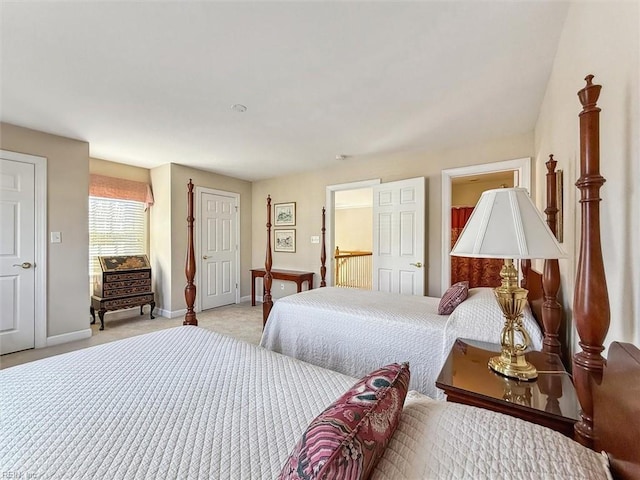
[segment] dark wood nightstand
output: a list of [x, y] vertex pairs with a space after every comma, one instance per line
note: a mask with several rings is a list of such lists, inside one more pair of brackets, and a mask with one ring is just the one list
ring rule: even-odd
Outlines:
[[538, 378], [534, 381], [523, 381], [507, 378], [492, 371], [488, 366], [489, 358], [499, 354], [500, 345], [469, 340], [457, 339], [436, 381], [436, 386], [446, 393], [448, 401], [475, 406], [506, 414], [551, 428], [573, 439], [573, 427], [579, 416], [579, 405], [570, 375], [566, 371], [558, 355], [540, 352], [529, 352], [525, 357], [538, 369]]

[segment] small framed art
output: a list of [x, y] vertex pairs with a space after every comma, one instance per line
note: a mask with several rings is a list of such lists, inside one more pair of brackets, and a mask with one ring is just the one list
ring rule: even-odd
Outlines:
[[284, 203], [274, 204], [274, 226], [291, 226], [295, 225], [296, 221], [296, 202], [290, 202], [288, 203]]
[[278, 230], [274, 230], [274, 252], [285, 252], [294, 253], [296, 248], [296, 240], [295, 229], [282, 229]]

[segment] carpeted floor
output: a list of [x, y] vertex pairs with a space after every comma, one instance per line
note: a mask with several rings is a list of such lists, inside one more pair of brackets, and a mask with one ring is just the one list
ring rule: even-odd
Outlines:
[[[146, 313], [142, 316], [136, 315], [126, 319], [110, 320], [107, 315], [105, 323], [105, 330], [99, 332], [99, 320], [92, 326], [92, 337], [85, 339], [45, 348], [28, 350], [0, 356], [0, 369], [67, 352], [163, 329], [170, 328], [182, 325], [183, 316], [171, 319], [157, 316], [153, 321]], [[250, 301], [212, 309], [197, 313], [198, 326], [240, 339], [251, 343], [258, 344], [262, 333], [262, 308], [261, 304], [251, 308]]]

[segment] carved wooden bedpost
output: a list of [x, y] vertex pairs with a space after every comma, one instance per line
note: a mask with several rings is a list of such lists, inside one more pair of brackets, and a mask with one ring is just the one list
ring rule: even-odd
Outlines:
[[265, 262], [265, 274], [263, 278], [264, 289], [263, 308], [263, 329], [266, 323], [273, 304], [271, 293], [272, 283], [272, 273], [271, 275], [272, 261], [271, 234], [271, 198], [268, 194], [267, 201], [267, 221], [266, 225], [267, 229], [267, 242]]
[[[562, 319], [562, 307], [557, 300], [557, 296], [560, 286], [560, 275], [558, 259], [546, 259], [544, 263], [542, 280], [544, 295], [544, 301], [542, 307], [542, 320], [544, 327], [543, 351], [561, 355], [561, 345], [558, 334]], [[547, 206], [545, 210], [548, 225], [553, 233], [557, 238], [557, 214], [559, 210], [557, 204], [557, 192], [556, 188], [557, 176], [555, 169], [557, 163], [553, 158], [552, 154], [546, 163], [547, 171], [546, 178]]]
[[325, 239], [326, 231], [326, 225], [325, 221], [326, 217], [326, 210], [324, 206], [322, 209], [322, 217], [321, 240], [321, 263], [320, 272], [321, 278], [320, 287], [326, 287], [326, 237]]
[[529, 274], [529, 272], [531, 268], [531, 260], [529, 259], [523, 259], [520, 261], [521, 279], [521, 288], [528, 289], [529, 289], [528, 282], [527, 282]]
[[587, 85], [577, 93], [584, 110], [580, 114], [580, 177], [576, 184], [581, 193], [581, 242], [578, 263], [573, 306], [574, 317], [582, 351], [575, 354], [573, 361], [574, 384], [582, 408], [580, 421], [575, 425], [576, 440], [588, 447], [593, 447], [593, 404], [591, 388], [592, 382], [600, 382], [605, 361], [601, 354], [610, 321], [609, 302], [603, 262], [600, 233], [599, 191], [606, 180], [599, 173], [599, 109], [596, 105], [602, 86], [592, 84], [593, 75], [589, 75], [585, 78]]
[[[562, 319], [562, 307], [557, 300], [557, 296], [560, 286], [560, 279], [559, 264], [557, 259], [545, 259], [543, 269], [542, 279], [543, 301], [540, 314], [544, 329], [544, 335], [542, 351], [560, 356], [563, 354], [558, 333]], [[553, 155], [549, 155], [549, 159], [545, 164], [547, 168], [546, 181], [546, 200], [547, 204], [545, 211], [547, 224], [555, 236], [558, 237], [557, 226], [558, 201], [556, 188], [557, 174], [555, 170], [557, 162], [553, 159]], [[562, 395], [562, 379], [556, 374], [538, 378], [539, 387], [542, 393], [547, 394], [547, 401], [545, 407], [546, 412], [562, 415], [559, 400]], [[548, 358], [549, 363], [554, 361]]]
[[188, 185], [188, 191], [187, 198], [188, 204], [187, 227], [187, 256], [186, 260], [185, 273], [187, 280], [187, 284], [185, 288], [185, 298], [187, 307], [187, 311], [182, 325], [192, 325], [197, 326], [198, 324], [194, 309], [194, 305], [196, 296], [196, 287], [193, 282], [195, 276], [196, 268], [194, 248], [194, 238], [193, 234], [194, 224], [194, 203], [193, 184], [190, 178]]

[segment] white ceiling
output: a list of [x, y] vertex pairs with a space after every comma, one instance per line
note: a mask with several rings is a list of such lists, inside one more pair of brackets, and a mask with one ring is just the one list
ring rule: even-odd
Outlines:
[[[568, 6], [566, 2], [528, 1], [383, 2], [263, 2], [125, 2], [1, 2], [0, 115], [2, 121], [90, 142], [91, 156], [149, 168], [172, 162], [251, 180], [324, 167], [339, 167], [338, 154], [356, 157], [422, 150], [438, 150], [533, 131]], [[230, 108], [236, 102], [248, 106], [244, 114]]]

